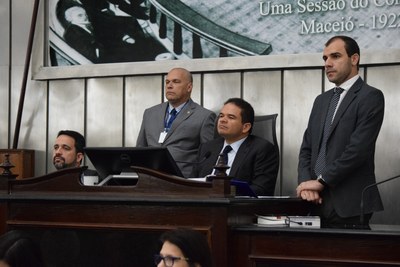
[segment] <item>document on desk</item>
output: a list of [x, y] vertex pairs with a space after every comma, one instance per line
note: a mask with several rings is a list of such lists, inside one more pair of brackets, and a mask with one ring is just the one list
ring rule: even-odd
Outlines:
[[281, 216], [277, 215], [277, 216], [272, 215], [266, 216], [260, 215], [256, 215], [257, 219], [257, 224], [258, 226], [277, 227], [286, 227], [289, 225], [286, 216]]

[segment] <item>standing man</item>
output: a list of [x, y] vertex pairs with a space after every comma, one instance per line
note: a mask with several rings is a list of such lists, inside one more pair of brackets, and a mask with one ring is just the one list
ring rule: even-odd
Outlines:
[[165, 81], [165, 96], [168, 101], [157, 105], [145, 110], [141, 127], [137, 141], [137, 147], [159, 147], [163, 146], [167, 147], [173, 157], [178, 163], [184, 177], [189, 177], [192, 171], [198, 149], [201, 144], [214, 138], [214, 129], [215, 113], [200, 106], [191, 99], [192, 85], [192, 75], [188, 70], [181, 68], [174, 68], [168, 74]]
[[[279, 167], [279, 158], [278, 151], [271, 143], [266, 140], [250, 134], [254, 123], [254, 109], [249, 103], [242, 99], [238, 98], [231, 98], [226, 101], [219, 114], [217, 125], [218, 133], [221, 137], [208, 142], [201, 145], [198, 155], [198, 162], [201, 162], [194, 169], [193, 177], [202, 177], [211, 174], [219, 156], [222, 153], [228, 157], [226, 164], [231, 167], [227, 171], [228, 175], [240, 180], [248, 182], [253, 191], [258, 195], [274, 195], [274, 191]], [[200, 159], [205, 159], [202, 163]]]
[[[346, 36], [335, 36], [326, 43], [323, 53], [323, 58], [327, 77], [336, 87], [318, 96], [314, 103], [301, 147], [299, 157], [297, 195], [303, 199], [316, 203], [318, 213], [321, 217], [323, 227], [333, 227], [338, 228], [355, 227], [360, 224], [360, 206], [362, 191], [365, 187], [376, 182], [374, 170], [374, 164], [375, 144], [382, 124], [384, 113], [384, 97], [381, 91], [366, 84], [358, 74], [360, 55], [360, 49], [355, 40]], [[367, 225], [374, 211], [381, 211], [383, 207], [377, 187], [373, 187], [365, 192], [364, 201], [365, 220]]]

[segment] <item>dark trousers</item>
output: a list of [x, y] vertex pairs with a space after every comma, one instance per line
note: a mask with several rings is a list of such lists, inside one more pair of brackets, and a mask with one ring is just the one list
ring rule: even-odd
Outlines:
[[318, 205], [317, 212], [316, 212], [321, 218], [321, 228], [330, 228], [363, 229], [369, 229], [369, 222], [372, 216], [372, 213], [364, 214], [363, 225], [361, 222], [361, 217], [360, 215], [349, 217], [340, 217], [335, 210], [332, 203], [329, 192], [324, 192], [322, 198], [323, 196], [323, 201], [322, 205]]

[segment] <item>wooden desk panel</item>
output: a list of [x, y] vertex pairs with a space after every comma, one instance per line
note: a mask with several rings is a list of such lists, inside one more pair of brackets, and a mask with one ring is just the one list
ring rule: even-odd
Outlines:
[[371, 230], [329, 229], [320, 229], [316, 230], [308, 229], [271, 228], [248, 226], [250, 227], [236, 227], [233, 229], [234, 235], [231, 241], [233, 251], [248, 251], [247, 255], [234, 256], [231, 262], [243, 267], [250, 266], [254, 267], [275, 266], [298, 266], [302, 267], [311, 266], [400, 266], [400, 227], [389, 227]]
[[83, 186], [80, 182], [81, 169], [77, 168], [53, 173], [43, 177], [10, 181], [0, 181], [0, 200], [5, 208], [3, 212], [7, 229], [22, 229], [30, 233], [41, 246], [47, 263], [53, 266], [67, 263], [68, 266], [129, 266], [148, 267], [153, 266], [152, 255], [157, 252], [156, 244], [159, 236], [164, 231], [178, 227], [189, 227], [199, 230], [207, 236], [212, 251], [215, 267], [316, 266], [400, 266], [400, 229], [347, 230], [270, 228], [254, 226], [255, 214], [271, 214], [304, 215], [308, 213], [310, 204], [297, 198], [281, 199], [245, 199], [232, 197], [229, 190], [229, 181], [223, 179], [203, 184], [146, 170], [139, 174], [138, 186]]
[[[141, 267], [154, 266], [151, 259], [155, 249], [142, 247], [156, 242], [158, 236], [164, 231], [178, 227], [188, 227], [202, 231], [207, 235], [216, 267], [227, 266], [229, 251], [229, 228], [234, 225], [251, 224], [256, 214], [270, 214], [276, 212], [295, 215], [308, 214], [308, 203], [298, 199], [235, 199], [230, 193], [229, 180], [223, 179], [204, 184], [179, 178], [166, 176], [157, 172], [145, 171], [139, 174], [139, 183], [135, 186], [84, 186], [79, 182], [81, 170], [77, 168], [56, 172], [43, 177], [4, 182], [0, 182], [0, 200], [7, 204], [6, 225], [8, 229], [22, 229], [31, 233], [44, 249], [46, 261], [53, 264], [52, 255], [60, 254], [60, 262], [73, 258], [72, 266], [111, 266], [100, 262], [109, 263], [110, 258], [121, 258], [120, 265], [113, 266], [136, 266]], [[62, 251], [56, 250], [56, 241], [65, 242], [65, 249], [72, 249], [73, 257], [69, 254], [63, 255]], [[117, 250], [113, 249], [114, 244], [121, 244], [121, 248]], [[129, 247], [141, 247], [134, 251]], [[130, 261], [135, 263], [128, 265]]]

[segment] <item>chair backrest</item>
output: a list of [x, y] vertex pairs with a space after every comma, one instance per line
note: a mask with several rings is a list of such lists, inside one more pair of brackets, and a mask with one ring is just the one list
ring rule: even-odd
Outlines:
[[270, 114], [272, 115], [267, 115], [255, 116], [253, 128], [252, 133], [253, 135], [258, 136], [267, 140], [270, 142], [279, 149], [277, 140], [276, 129], [276, 121], [278, 114]]

